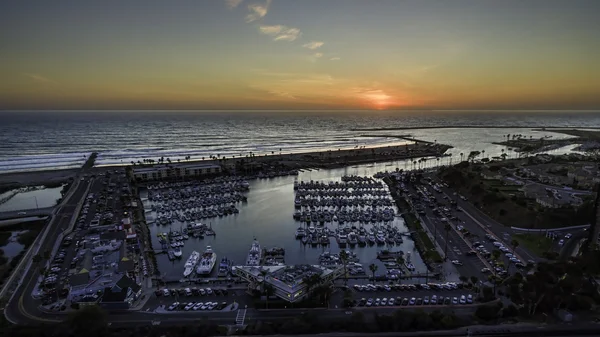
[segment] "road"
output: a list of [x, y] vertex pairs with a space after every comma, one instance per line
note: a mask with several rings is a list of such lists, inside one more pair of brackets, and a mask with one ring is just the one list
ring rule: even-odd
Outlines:
[[[457, 225], [461, 225], [469, 229], [473, 236], [483, 238], [486, 234], [475, 225], [471, 223], [471, 220], [463, 213], [456, 211], [450, 204], [450, 198], [444, 199], [441, 194], [436, 194], [428, 185], [419, 185], [417, 186], [409, 186], [409, 193], [413, 198], [413, 204], [419, 204], [423, 205], [421, 215], [422, 220], [442, 248], [446, 248], [446, 240], [447, 246], [448, 260], [458, 260], [462, 262], [462, 265], [456, 267], [460, 274], [469, 277], [474, 276], [481, 280], [487, 279], [487, 275], [481, 271], [484, 268], [492, 268], [482, 256], [468, 256], [467, 253], [472, 250], [472, 243], [463, 236], [457, 230]], [[456, 220], [435, 214], [434, 208], [440, 209], [445, 207]], [[429, 192], [430, 197], [420, 200], [418, 191], [425, 193]], [[451, 224], [451, 230], [446, 233], [444, 229], [446, 223]], [[435, 207], [428, 207], [422, 204], [426, 203]], [[485, 240], [481, 239], [477, 240], [483, 243]], [[491, 252], [491, 247], [485, 247], [490, 249]]]
[[42, 208], [26, 210], [20, 210], [0, 212], [0, 220], [4, 220], [21, 218], [28, 217], [38, 217], [48, 216], [52, 214], [54, 207], [45, 207], [47, 208]]
[[[34, 299], [31, 295], [33, 291], [39, 276], [39, 268], [32, 266], [27, 272], [23, 279], [23, 284], [20, 285], [5, 308], [5, 314], [9, 320], [22, 324], [26, 324], [57, 321], [57, 318], [43, 312], [38, 309], [39, 301]], [[67, 229], [79, 202], [85, 197], [85, 193], [90, 183], [88, 181], [79, 183], [74, 191], [66, 201], [58, 210], [53, 221], [50, 225], [47, 236], [40, 246], [40, 252], [48, 251], [52, 250], [60, 234]]]

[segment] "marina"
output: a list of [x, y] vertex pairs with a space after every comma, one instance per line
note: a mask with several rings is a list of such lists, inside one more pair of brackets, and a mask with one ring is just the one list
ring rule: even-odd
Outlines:
[[[173, 215], [170, 224], [163, 225], [150, 220], [156, 218], [158, 211], [151, 208], [155, 202], [149, 200], [148, 193], [157, 188], [142, 189], [140, 193], [152, 235], [152, 248], [156, 251], [162, 251], [163, 247], [174, 250], [181, 249], [183, 258], [170, 259], [168, 254], [156, 254], [159, 277], [165, 280], [176, 281], [181, 279], [187, 257], [194, 251], [204, 252], [208, 245], [217, 256], [215, 265], [209, 274], [198, 275], [196, 266], [189, 280], [228, 277], [232, 266], [244, 265], [248, 262], [251, 248], [257, 257], [250, 260], [257, 265], [274, 266], [279, 265], [332, 263], [333, 259], [321, 257], [327, 251], [332, 257], [344, 249], [354, 254], [357, 265], [348, 265], [349, 277], [370, 276], [368, 265], [374, 262], [378, 267], [378, 274], [385, 274], [389, 270], [383, 262], [377, 259], [378, 252], [384, 250], [410, 252], [414, 273], [426, 273], [426, 268], [417, 251], [402, 218], [398, 216], [399, 212], [387, 201], [390, 197], [386, 185], [372, 176], [377, 172], [389, 169], [389, 162], [353, 167], [300, 171], [297, 177], [292, 175], [255, 179], [247, 178], [247, 191], [235, 191], [245, 196], [247, 201], [236, 203], [239, 213], [205, 220], [182, 221]], [[364, 201], [355, 205], [307, 206], [296, 208], [295, 203], [299, 190], [303, 197], [310, 200], [353, 200], [354, 186]], [[179, 182], [171, 186], [165, 184], [158, 190], [171, 191], [168, 195], [184, 195], [177, 189], [186, 189], [194, 184], [184, 184]], [[311, 214], [311, 223], [293, 218], [297, 211]], [[311, 189], [300, 189], [302, 180]], [[174, 249], [169, 245], [174, 242], [181, 242]], [[312, 212], [316, 212], [316, 223], [312, 220]], [[404, 163], [391, 162], [395, 167]], [[399, 268], [405, 276], [406, 268]], [[213, 198], [220, 198], [219, 194], [215, 193]], [[327, 212], [332, 220], [327, 221]], [[324, 195], [326, 190], [331, 196]], [[244, 179], [235, 179], [241, 183]], [[172, 213], [181, 213], [180, 209]], [[324, 221], [320, 221], [321, 213]]]

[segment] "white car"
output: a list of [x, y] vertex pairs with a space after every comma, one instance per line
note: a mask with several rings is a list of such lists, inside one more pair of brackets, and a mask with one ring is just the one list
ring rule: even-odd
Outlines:
[[193, 307], [193, 310], [196, 311], [201, 309], [201, 307], [205, 304], [201, 302], [196, 303]]
[[561, 239], [558, 243], [559, 246], [563, 246], [564, 244], [564, 239]]
[[409, 302], [409, 305], [415, 305], [416, 301], [416, 298], [412, 297]]
[[451, 263], [458, 266], [462, 266], [463, 265], [462, 262], [461, 262], [458, 260], [452, 260]]
[[387, 298], [383, 298], [380, 303], [382, 306], [388, 305], [387, 304]]
[[569, 239], [573, 236], [571, 235], [573, 234], [570, 233], [566, 234], [564, 238], [568, 240]]
[[187, 304], [184, 308], [185, 311], [189, 311], [190, 310], [194, 307], [196, 303], [195, 302], [191, 302]]
[[169, 311], [173, 311], [173, 310], [177, 309], [180, 303], [179, 302], [175, 302], [169, 306], [167, 310]]
[[467, 297], [466, 302], [469, 304], [473, 303], [473, 297], [470, 293]]
[[390, 306], [394, 306], [395, 304], [395, 300], [394, 298], [390, 298], [388, 302], [389, 307]]
[[213, 292], [211, 288], [206, 288], [206, 293], [207, 295], [211, 295]]
[[462, 304], [466, 304], [467, 301], [465, 295], [462, 295], [460, 298], [459, 303]]

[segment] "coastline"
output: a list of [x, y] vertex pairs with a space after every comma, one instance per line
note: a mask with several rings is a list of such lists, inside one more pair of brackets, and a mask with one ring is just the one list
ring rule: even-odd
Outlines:
[[[177, 162], [173, 161], [171, 165], [200, 163], [217, 164], [230, 169], [260, 166], [264, 164], [290, 169], [333, 168], [354, 165], [417, 158], [441, 156], [453, 146], [442, 144], [435, 144], [410, 138], [411, 143], [406, 143], [401, 145], [365, 146], [349, 149], [345, 149], [291, 153], [276, 153], [229, 158], [215, 157], [211, 159], [193, 159]], [[27, 186], [61, 182], [65, 182], [74, 177], [82, 168], [75, 168], [71, 169], [63, 169], [0, 173], [0, 189], [9, 189]], [[131, 165], [116, 165], [96, 166], [88, 169], [89, 173], [100, 172]], [[142, 164], [141, 167], [150, 167], [155, 164]]]

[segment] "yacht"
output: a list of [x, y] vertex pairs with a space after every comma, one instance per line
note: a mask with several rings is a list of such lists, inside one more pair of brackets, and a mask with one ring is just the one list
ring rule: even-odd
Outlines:
[[305, 236], [306, 236], [306, 232], [304, 228], [300, 227], [298, 227], [296, 231], [296, 235], [295, 233], [296, 238], [301, 238]]
[[178, 248], [174, 250], [173, 253], [176, 258], [180, 258], [182, 256], [182, 252], [181, 248]]
[[203, 254], [196, 270], [196, 273], [200, 275], [209, 275], [212, 271], [215, 265], [217, 257], [215, 252], [213, 252], [211, 246], [207, 246], [207, 248]]
[[229, 272], [232, 262], [225, 257], [223, 258], [222, 258], [219, 265], [218, 274], [217, 276], [220, 277], [226, 277]]
[[190, 276], [192, 272], [193, 272], [195, 267], [198, 263], [200, 256], [200, 255], [197, 251], [193, 251], [188, 259], [184, 265], [185, 269], [183, 273], [184, 277]]
[[247, 267], [248, 266], [258, 266], [260, 262], [261, 254], [261, 248], [259, 243], [255, 238], [248, 254], [246, 262]]
[[350, 232], [348, 236], [348, 242], [349, 244], [354, 245], [358, 243], [357, 236], [354, 232]]

